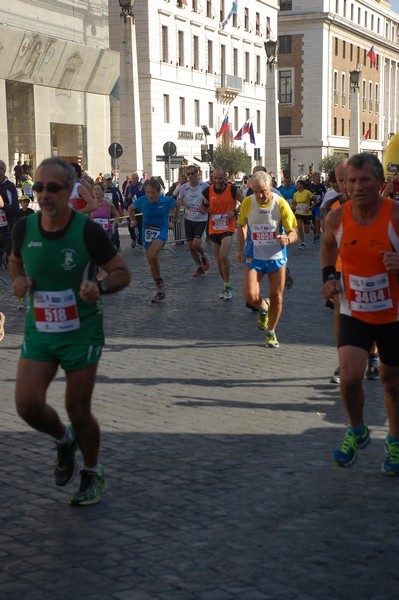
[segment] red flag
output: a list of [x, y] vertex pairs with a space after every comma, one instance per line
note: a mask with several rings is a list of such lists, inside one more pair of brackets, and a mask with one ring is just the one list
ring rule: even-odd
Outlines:
[[374, 50], [374, 46], [372, 46], [366, 56], [369, 57], [370, 57], [370, 61], [371, 67], [376, 66], [376, 55]]
[[255, 138], [254, 134], [253, 125], [251, 121], [246, 121], [244, 124], [234, 137], [235, 140], [241, 140], [243, 135], [247, 133], [250, 135], [250, 142], [255, 145]]
[[370, 129], [369, 127], [361, 139], [361, 141], [365, 141], [370, 138], [371, 133]]
[[227, 113], [225, 117], [219, 130], [216, 135], [216, 138], [218, 138], [225, 132], [229, 130], [228, 113]]

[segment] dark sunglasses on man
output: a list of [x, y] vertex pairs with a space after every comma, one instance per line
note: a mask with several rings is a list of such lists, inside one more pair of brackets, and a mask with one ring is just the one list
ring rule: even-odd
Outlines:
[[46, 185], [45, 185], [41, 182], [35, 182], [33, 186], [32, 185], [32, 190], [35, 192], [41, 193], [45, 189], [50, 193], [57, 193], [61, 190], [67, 188], [67, 186], [65, 185], [61, 185], [55, 182], [51, 182]]

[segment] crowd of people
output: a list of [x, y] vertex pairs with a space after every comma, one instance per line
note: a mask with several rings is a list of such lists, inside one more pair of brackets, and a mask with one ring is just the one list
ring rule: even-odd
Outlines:
[[[350, 425], [332, 457], [338, 466], [349, 467], [356, 461], [357, 451], [368, 445], [371, 433], [363, 418], [364, 398], [362, 378], [381, 379], [384, 389], [389, 424], [382, 470], [386, 475], [399, 476], [399, 353], [394, 337], [399, 324], [399, 172], [385, 183], [382, 165], [375, 156], [364, 153], [339, 162], [324, 183], [319, 173], [313, 173], [310, 181], [293, 181], [286, 176], [278, 189], [265, 167], [257, 166], [241, 186], [231, 181], [223, 166], [215, 167], [209, 182], [201, 181], [198, 167], [191, 164], [166, 193], [163, 179], [141, 177], [134, 172], [119, 191], [112, 173], [100, 174], [94, 182], [79, 165], [54, 157], [44, 160], [37, 169], [31, 188], [40, 210], [29, 209], [30, 197], [25, 191], [20, 173], [21, 195], [6, 175], [6, 164], [0, 160], [0, 234], [8, 259], [14, 294], [27, 308], [24, 336], [17, 372], [16, 403], [18, 414], [34, 428], [55, 438], [57, 457], [54, 473], [56, 486], [65, 486], [74, 479], [76, 472], [76, 452], [79, 447], [83, 457], [80, 486], [70, 501], [74, 506], [98, 503], [107, 485], [103, 467], [99, 462], [100, 430], [91, 408], [92, 392], [104, 340], [102, 318], [101, 296], [119, 291], [130, 283], [130, 272], [120, 253], [119, 219], [128, 218], [131, 248], [145, 253], [156, 292], [150, 301], [156, 305], [166, 299], [166, 284], [161, 274], [160, 253], [174, 228], [176, 243], [185, 243], [195, 266], [193, 278], [201, 278], [212, 265], [203, 240], [210, 241], [213, 257], [223, 287], [219, 298], [229, 302], [233, 297], [230, 256], [234, 234], [237, 238], [236, 260], [243, 264], [243, 297], [248, 308], [257, 312], [257, 327], [264, 332], [266, 348], [279, 348], [276, 330], [282, 312], [284, 291], [287, 281], [287, 247], [299, 241], [299, 249], [304, 251], [311, 230], [314, 244], [322, 243], [321, 254], [323, 285], [320, 293], [334, 310], [334, 328], [339, 364], [330, 381], [338, 385]], [[46, 392], [60, 365], [66, 372], [65, 406], [71, 424], [64, 424], [55, 410], [46, 403]], [[5, 314], [0, 311], [0, 341], [4, 338]], [[260, 289], [265, 274], [268, 281], [268, 296]]]

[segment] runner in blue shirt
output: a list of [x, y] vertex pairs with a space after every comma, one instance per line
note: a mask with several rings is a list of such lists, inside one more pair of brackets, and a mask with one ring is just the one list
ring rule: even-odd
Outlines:
[[137, 198], [129, 209], [129, 213], [133, 221], [135, 212], [142, 213], [143, 220], [142, 231], [142, 236], [147, 259], [150, 266], [152, 276], [155, 282], [157, 290], [152, 302], [157, 303], [165, 298], [165, 285], [160, 273], [159, 254], [168, 238], [169, 222], [169, 211], [176, 206], [176, 198], [161, 195], [161, 185], [156, 179], [150, 179], [145, 182], [144, 187], [146, 195]]

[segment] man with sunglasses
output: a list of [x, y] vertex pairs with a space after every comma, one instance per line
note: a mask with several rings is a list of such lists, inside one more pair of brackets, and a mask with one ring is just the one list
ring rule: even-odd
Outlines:
[[178, 215], [178, 206], [185, 206], [185, 232], [189, 251], [197, 267], [192, 277], [199, 277], [205, 273], [209, 268], [210, 264], [202, 243], [202, 237], [208, 221], [208, 215], [202, 211], [203, 191], [209, 187], [208, 183], [199, 181], [199, 170], [197, 166], [191, 165], [187, 169], [186, 173], [189, 179], [188, 183], [182, 184], [179, 191], [178, 198], [178, 205], [175, 210], [173, 218], [176, 222]]
[[[29, 305], [17, 374], [16, 393], [16, 405], [18, 413], [32, 428], [52, 436], [56, 440], [57, 456], [54, 472], [56, 486], [63, 486], [72, 481], [76, 473], [75, 452], [80, 447], [84, 460], [80, 487], [71, 500], [72, 506], [93, 504], [99, 501], [106, 486], [106, 482], [102, 466], [98, 463], [100, 432], [98, 423], [91, 411], [91, 400], [98, 364], [104, 341], [102, 308], [99, 295], [116, 292], [129, 284], [130, 275], [126, 265], [101, 226], [74, 210], [68, 202], [76, 178], [72, 165], [57, 157], [53, 157], [43, 161], [37, 169], [34, 186], [40, 210], [15, 224], [12, 237], [13, 247], [9, 265], [10, 274], [13, 281], [13, 293], [18, 297], [29, 294]], [[55, 409], [46, 403], [47, 390], [59, 367], [64, 369], [66, 376], [65, 408], [72, 424], [65, 426]], [[98, 264], [108, 274], [98, 283], [96, 278]]]

